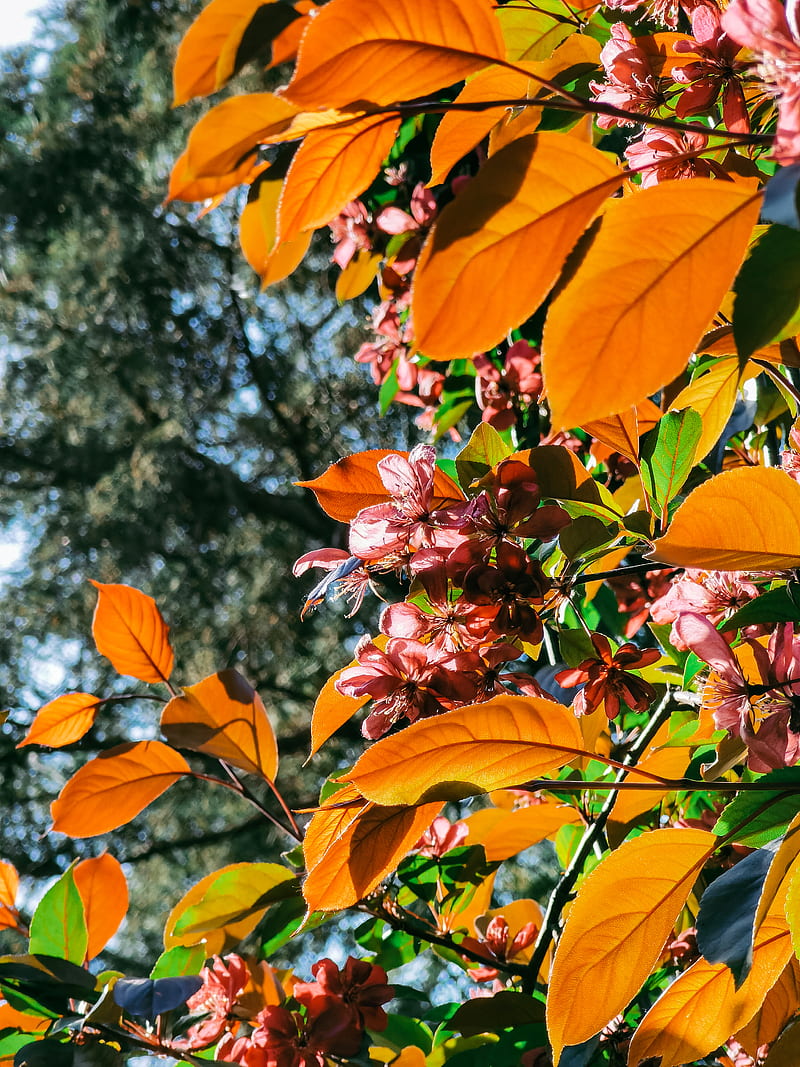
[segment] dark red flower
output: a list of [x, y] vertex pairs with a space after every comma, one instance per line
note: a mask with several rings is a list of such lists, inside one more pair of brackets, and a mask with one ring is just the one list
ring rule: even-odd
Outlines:
[[569, 688], [584, 684], [583, 690], [576, 695], [573, 704], [576, 714], [581, 715], [592, 713], [602, 703], [609, 719], [615, 718], [623, 701], [631, 710], [646, 711], [656, 697], [656, 692], [652, 685], [637, 676], [630, 674], [628, 670], [644, 667], [656, 661], [661, 655], [658, 649], [641, 650], [632, 643], [625, 643], [612, 655], [609, 641], [604, 635], [594, 632], [591, 636], [592, 644], [597, 653], [597, 658], [586, 658], [577, 668], [559, 672], [554, 678], [562, 687]]

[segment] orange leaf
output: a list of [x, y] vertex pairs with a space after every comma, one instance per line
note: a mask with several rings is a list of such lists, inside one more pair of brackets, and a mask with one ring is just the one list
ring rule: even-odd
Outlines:
[[315, 836], [322, 834], [329, 839], [318, 861], [310, 870], [303, 887], [303, 894], [310, 910], [333, 911], [350, 907], [369, 893], [394, 869], [438, 814], [441, 804], [435, 803], [414, 807], [382, 806], [364, 802], [359, 808], [330, 812], [323, 809], [314, 816], [305, 833], [312, 838], [312, 855]]
[[286, 90], [287, 97], [305, 108], [342, 107], [354, 101], [370, 101], [382, 106], [396, 101], [400, 84], [404, 99], [413, 99], [461, 80], [492, 61], [505, 58], [505, 44], [490, 0], [404, 0], [403, 4], [377, 3], [373, 0], [331, 0], [311, 21], [300, 46], [295, 75]]
[[497, 13], [506, 46], [506, 58], [509, 62], [518, 63], [527, 60], [546, 60], [561, 42], [573, 32], [568, 22], [561, 19], [549, 12], [530, 7], [508, 5], [498, 9]]
[[296, 153], [287, 173], [280, 203], [278, 229], [282, 241], [291, 240], [304, 231], [325, 225], [348, 203], [368, 187], [391, 149], [400, 124], [398, 117], [380, 115], [363, 118], [348, 125], [309, 133]]
[[465, 844], [483, 844], [488, 862], [505, 860], [551, 836], [562, 826], [568, 824], [581, 825], [580, 814], [572, 807], [551, 803], [542, 803], [511, 811], [500, 808], [486, 808], [474, 813], [465, 820], [469, 833]]
[[[248, 17], [240, 21], [233, 32], [229, 34], [220, 50], [215, 69], [215, 89], [219, 89], [249, 62], [256, 61], [261, 65], [272, 66], [273, 43], [298, 22], [298, 40], [305, 28], [306, 22], [292, 4], [288, 4], [280, 0], [261, 0], [259, 7]], [[282, 43], [280, 50], [285, 51]]]
[[796, 1067], [800, 1059], [800, 1021], [794, 1020], [778, 1038], [770, 1049], [767, 1058], [764, 1062], [764, 1067]]
[[310, 0], [295, 0], [294, 8], [302, 17], [293, 22], [273, 41], [270, 67], [275, 67], [282, 63], [295, 60], [301, 39], [308, 26], [308, 17], [311, 12], [316, 10], [319, 5]]
[[245, 257], [252, 268], [261, 278], [263, 288], [288, 276], [300, 263], [309, 247], [312, 235], [311, 230], [286, 243], [277, 241], [277, 210], [283, 188], [282, 180], [273, 176], [264, 175], [250, 190], [248, 201], [240, 217], [240, 243]]
[[19, 876], [17, 870], [10, 862], [0, 861], [0, 930], [9, 928], [13, 929], [17, 927], [18, 923], [15, 905], [19, 884]]
[[231, 36], [238, 42], [249, 21], [265, 0], [211, 0], [191, 25], [180, 43], [176, 57], [173, 74], [174, 94], [173, 106], [178, 106], [197, 96], [208, 95], [217, 89], [216, 71], [219, 54]]
[[184, 687], [182, 695], [171, 699], [162, 713], [161, 728], [168, 741], [178, 747], [209, 754], [249, 773], [258, 774], [270, 780], [274, 780], [278, 766], [278, 752], [276, 739], [261, 698], [236, 670], [227, 669], [206, 678], [195, 685]]
[[742, 467], [719, 475], [698, 486], [679, 507], [665, 536], [655, 541], [650, 557], [679, 566], [721, 570], [783, 570], [800, 566], [800, 485], [782, 470], [757, 467]]
[[202, 178], [191, 178], [188, 169], [188, 154], [185, 150], [174, 164], [170, 177], [169, 189], [166, 201], [179, 200], [193, 202], [211, 199], [218, 202], [231, 189], [241, 184], [249, 184], [270, 165], [266, 162], [256, 163], [250, 155], [240, 166], [227, 174]]
[[17, 746], [19, 748], [34, 743], [57, 748], [73, 743], [83, 737], [93, 724], [99, 707], [105, 701], [89, 693], [73, 693], [64, 695], [50, 702], [38, 711], [27, 733]]
[[746, 1026], [736, 1034], [735, 1038], [754, 1059], [759, 1047], [773, 1042], [787, 1023], [800, 1008], [800, 964], [796, 958], [792, 958], [775, 984], [770, 990], [763, 1004]]
[[[490, 348], [533, 313], [548, 294], [575, 242], [622, 177], [616, 166], [600, 151], [567, 135], [549, 132], [521, 137], [494, 154], [477, 175], [442, 212], [425, 243], [417, 267], [412, 294], [413, 318], [418, 349], [433, 359], [467, 357]], [[487, 303], [485, 295], [488, 290], [503, 292], [503, 299]]]
[[52, 804], [53, 830], [75, 837], [90, 837], [113, 830], [132, 819], [183, 775], [191, 773], [189, 766], [179, 753], [157, 740], [123, 744], [111, 749], [86, 764], [67, 782], [58, 798]]
[[93, 619], [92, 631], [98, 651], [109, 660], [120, 674], [132, 676], [144, 682], [167, 682], [172, 670], [174, 657], [169, 641], [169, 629], [153, 599], [145, 594], [129, 586], [120, 584], [105, 584], [90, 580], [98, 591], [98, 600]]
[[191, 131], [187, 144], [185, 169], [187, 178], [223, 177], [237, 170], [254, 152], [257, 145], [265, 143], [274, 135], [284, 132], [299, 109], [283, 98], [269, 93], [252, 93], [230, 98], [215, 106], [201, 118]]
[[636, 408], [632, 407], [620, 413], [611, 415], [605, 418], [585, 423], [582, 429], [637, 464], [639, 435], [637, 412]]
[[[358, 661], [354, 659], [349, 664], [333, 674], [325, 683], [317, 698], [312, 712], [311, 731], [311, 750], [308, 758], [312, 757], [338, 729], [352, 718], [355, 713], [368, 702], [371, 696], [350, 697], [338, 692], [334, 684], [345, 670], [357, 665]], [[372, 641], [379, 649], [384, 649], [388, 638], [384, 635], [379, 635]]]
[[[684, 367], [736, 275], [758, 215], [761, 196], [738, 185], [704, 178], [681, 183], [666, 182], [609, 203], [598, 231], [572, 278], [556, 297], [547, 316], [542, 343], [543, 365], [555, 430], [579, 425], [635, 404], [676, 377]], [[680, 314], [664, 316], [664, 307], [680, 308]]]
[[459, 799], [491, 790], [513, 787], [564, 765], [583, 752], [581, 731], [573, 713], [561, 704], [544, 699], [505, 695], [412, 724], [399, 733], [376, 742], [359, 759], [351, 771], [343, 777], [369, 799], [381, 804], [414, 804], [426, 800]]
[[[559, 942], [552, 967], [547, 1006], [548, 1028], [556, 1064], [565, 1045], [578, 1044], [594, 1035], [629, 1004], [655, 965], [700, 870], [718, 846], [718, 838], [702, 830], [665, 828], [652, 831], [626, 842], [608, 856], [583, 880]], [[587, 996], [587, 990], [602, 990], [602, 996]]]
[[777, 908], [765, 922], [756, 938], [751, 971], [739, 990], [735, 990], [731, 970], [723, 963], [712, 964], [701, 958], [673, 982], [650, 1009], [642, 1020], [631, 1042], [628, 1063], [634, 1067], [650, 1057], [660, 1058], [660, 1067], [674, 1067], [703, 1057], [714, 1050], [750, 1020], [763, 1003], [768, 992], [781, 975], [792, 954], [791, 940], [785, 918]]
[[[51, 1025], [52, 1019], [21, 1012], [14, 1008], [5, 1001], [0, 1000], [0, 1029], [11, 1028], [18, 1029], [25, 1033], [32, 1033], [45, 1030]], [[14, 1058], [7, 1058], [3, 1057], [0, 1061], [3, 1065], [7, 1064], [11, 1067]]]
[[[443, 183], [452, 167], [486, 137], [495, 125], [509, 114], [509, 107], [502, 106], [481, 111], [450, 111], [445, 113], [436, 131], [431, 145], [430, 158], [432, 175], [428, 185], [433, 186]], [[479, 72], [469, 80], [453, 103], [462, 104], [527, 97], [537, 90], [538, 85], [522, 73], [498, 66], [493, 66]]]
[[[301, 481], [294, 484], [313, 490], [320, 506], [329, 516], [342, 522], [350, 522], [363, 508], [388, 501], [390, 497], [381, 480], [377, 467], [378, 461], [389, 455], [400, 455], [407, 459], [409, 452], [376, 449], [358, 453], [340, 460], [333, 464], [319, 477], [310, 481]], [[453, 480], [441, 470], [437, 469], [434, 478], [434, 507], [441, 507], [445, 504], [463, 500], [463, 493]]]
[[87, 960], [94, 959], [113, 937], [127, 913], [129, 898], [126, 878], [118, 861], [107, 852], [98, 857], [86, 859], [77, 864], [73, 873], [75, 884], [83, 904], [88, 935]]

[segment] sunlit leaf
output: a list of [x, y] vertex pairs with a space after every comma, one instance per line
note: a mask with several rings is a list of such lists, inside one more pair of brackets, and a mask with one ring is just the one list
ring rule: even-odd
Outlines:
[[83, 904], [74, 879], [74, 868], [70, 866], [47, 891], [37, 906], [31, 919], [29, 948], [30, 954], [55, 957], [80, 965], [84, 962], [87, 952], [88, 934]]
[[583, 429], [597, 439], [608, 445], [623, 456], [638, 464], [639, 438], [639, 432], [637, 412], [636, 408], [632, 407], [623, 412], [618, 413], [584, 424]]
[[776, 908], [765, 921], [757, 937], [751, 972], [739, 990], [735, 990], [731, 971], [722, 963], [712, 964], [701, 958], [675, 980], [647, 1013], [635, 1033], [630, 1047], [629, 1064], [634, 1067], [650, 1057], [660, 1057], [661, 1067], [672, 1067], [699, 1059], [713, 1051], [753, 1017], [790, 960], [792, 950], [787, 925], [780, 908]]
[[380, 105], [392, 104], [398, 97], [398, 84], [404, 99], [412, 99], [459, 81], [493, 60], [505, 58], [505, 46], [491, 0], [437, 0], [435, 5], [426, 0], [404, 0], [403, 4], [377, 3], [372, 0], [331, 0], [311, 22], [300, 46], [295, 74], [285, 93], [297, 104], [311, 108], [345, 106], [354, 101], [370, 101]]
[[279, 206], [278, 227], [281, 241], [292, 240], [304, 231], [325, 225], [348, 203], [370, 185], [391, 148], [400, 125], [400, 119], [381, 115], [362, 118], [349, 125], [309, 133], [296, 153], [287, 173]]
[[300, 11], [284, 0], [261, 0], [261, 4], [251, 16], [241, 22], [233, 33], [229, 34], [220, 50], [215, 71], [215, 88], [219, 89], [251, 61], [266, 66], [272, 65], [273, 43], [294, 24], [300, 22], [298, 30], [301, 35], [305, 24]]
[[501, 462], [511, 456], [513, 450], [489, 423], [480, 422], [471, 435], [469, 440], [457, 455], [455, 462], [459, 481], [462, 487], [467, 490], [474, 481], [484, 477]]
[[51, 807], [53, 830], [75, 837], [88, 837], [107, 832], [128, 822], [181, 777], [191, 772], [189, 766], [179, 753], [157, 740], [124, 744], [108, 750], [82, 767], [67, 783]]
[[[746, 1026], [735, 1035], [735, 1039], [755, 1058], [758, 1050], [762, 1045], [771, 1044], [800, 1007], [800, 963], [795, 957], [788, 963], [777, 982], [770, 990], [763, 1004]], [[796, 1062], [796, 1057], [791, 1061], [792, 1065]], [[800, 1054], [800, 1045], [796, 1051]]]
[[465, 821], [469, 831], [465, 844], [482, 844], [489, 862], [505, 860], [531, 846], [552, 836], [562, 825], [573, 824], [580, 825], [582, 821], [579, 812], [573, 807], [551, 803], [541, 803], [511, 811], [500, 808], [485, 808], [469, 816]]
[[506, 58], [513, 63], [528, 60], [543, 60], [548, 58], [554, 50], [571, 32], [570, 24], [550, 12], [531, 7], [509, 5], [498, 9], [498, 16], [506, 47]]
[[252, 93], [229, 98], [208, 111], [192, 129], [187, 143], [185, 168], [187, 178], [196, 179], [207, 177], [218, 178], [235, 172], [249, 160], [252, 165], [256, 146], [267, 141], [273, 135], [282, 133], [288, 129], [294, 116], [298, 114], [299, 109], [284, 98], [268, 93]]
[[[491, 348], [536, 310], [553, 285], [570, 250], [608, 196], [623, 179], [617, 167], [601, 152], [564, 134], [542, 133], [519, 138], [495, 154], [438, 218], [422, 250], [415, 275], [412, 298], [415, 344], [425, 355], [438, 360], [466, 356]], [[486, 303], [485, 295], [489, 287], [503, 292], [503, 299]]]
[[0, 930], [7, 928], [15, 928], [17, 924], [15, 905], [19, 886], [19, 875], [14, 865], [6, 861], [0, 861]]
[[57, 748], [73, 743], [83, 737], [93, 724], [98, 710], [103, 700], [91, 694], [85, 693], [71, 693], [57, 698], [40, 709], [37, 713], [27, 733], [17, 747], [33, 744], [39, 744]]
[[226, 939], [246, 926], [252, 929], [272, 903], [298, 893], [296, 875], [286, 867], [273, 863], [240, 863], [223, 868], [202, 881], [203, 891], [199, 899], [195, 899], [197, 886], [190, 890], [173, 910], [167, 923], [169, 945], [189, 945], [218, 940], [222, 934]]
[[173, 70], [174, 93], [173, 106], [179, 106], [195, 96], [208, 95], [216, 90], [216, 71], [219, 54], [230, 37], [234, 37], [238, 42], [245, 27], [263, 0], [211, 0], [193, 22], [184, 36], [178, 49]]
[[697, 448], [702, 432], [702, 420], [699, 414], [690, 408], [680, 412], [672, 411], [665, 414], [643, 443], [641, 454], [641, 467], [643, 483], [659, 517], [666, 516], [668, 505], [681, 490], [693, 467]]
[[[363, 508], [388, 501], [390, 497], [381, 480], [377, 467], [378, 461], [389, 455], [400, 455], [407, 459], [408, 452], [375, 449], [358, 453], [338, 461], [330, 466], [322, 475], [310, 481], [301, 481], [294, 484], [313, 490], [321, 508], [330, 516], [342, 522], [349, 522]], [[438, 507], [464, 499], [463, 493], [452, 479], [442, 471], [437, 468], [434, 479], [434, 507]]]
[[722, 360], [705, 373], [695, 379], [676, 396], [671, 406], [675, 411], [690, 407], [702, 417], [702, 432], [696, 448], [696, 458], [701, 461], [709, 453], [721, 436], [733, 411], [738, 391], [744, 381], [753, 376], [754, 371], [742, 371], [737, 360]]
[[98, 857], [86, 859], [78, 863], [74, 869], [74, 882], [83, 905], [88, 937], [86, 956], [88, 960], [94, 959], [113, 937], [126, 915], [128, 907], [128, 890], [126, 878], [118, 861], [107, 852]]
[[166, 682], [172, 671], [174, 656], [169, 641], [169, 629], [153, 599], [145, 594], [127, 585], [101, 583], [91, 580], [98, 592], [98, 600], [93, 619], [92, 632], [99, 653], [109, 659], [118, 672], [149, 683]]
[[[343, 672], [358, 663], [354, 659], [350, 664], [336, 672], [328, 679], [320, 691], [313, 708], [311, 724], [311, 748], [310, 755], [314, 755], [331, 736], [343, 725], [350, 720], [357, 711], [367, 703], [370, 698], [369, 694], [359, 697], [350, 697], [339, 692], [334, 685]], [[381, 634], [375, 642], [380, 647], [385, 647], [386, 638]]]
[[229, 669], [214, 674], [193, 686], [184, 687], [181, 695], [174, 698], [165, 707], [161, 720], [161, 729], [168, 741], [175, 746], [209, 754], [249, 773], [258, 774], [270, 780], [274, 779], [278, 768], [278, 751], [276, 738], [261, 698], [237, 671]]
[[[314, 816], [306, 831], [312, 840], [312, 850], [305, 849], [307, 856], [319, 855], [303, 885], [303, 894], [310, 911], [332, 911], [350, 907], [369, 893], [393, 870], [430, 824], [441, 808], [440, 803], [426, 804], [419, 807], [382, 806], [366, 802], [355, 808], [332, 812], [323, 809]], [[314, 839], [321, 835], [328, 840], [323, 850], [314, 852]], [[331, 832], [331, 822], [336, 828]]]
[[366, 249], [359, 249], [339, 275], [336, 281], [335, 293], [337, 300], [341, 303], [353, 299], [366, 291], [375, 279], [379, 266], [382, 260], [382, 255]]
[[719, 475], [698, 486], [679, 507], [665, 536], [655, 542], [651, 557], [661, 562], [697, 568], [724, 570], [781, 570], [800, 566], [800, 485], [781, 470], [761, 467], [742, 467]]
[[247, 157], [242, 164], [230, 172], [223, 175], [198, 178], [191, 177], [188, 170], [188, 153], [184, 152], [176, 161], [171, 171], [167, 201], [179, 200], [191, 202], [211, 200], [218, 204], [226, 193], [240, 184], [249, 184], [269, 166], [269, 162], [256, 163], [252, 155]]
[[[719, 836], [736, 835], [732, 840], [751, 847], [759, 848], [786, 833], [788, 824], [794, 819], [800, 809], [800, 768], [781, 768], [760, 779], [760, 784], [765, 787], [763, 792], [754, 793], [744, 792], [735, 797], [723, 810], [713, 828], [713, 832]], [[774, 792], [765, 788], [774, 782]]]
[[362, 755], [345, 777], [367, 798], [381, 804], [414, 804], [424, 800], [457, 799], [496, 789], [512, 787], [564, 765], [583, 752], [581, 732], [573, 712], [562, 705], [545, 699], [510, 696], [498, 696], [486, 702], [462, 708], [413, 724], [397, 734], [378, 741]]
[[[697, 179], [687, 183], [665, 182], [610, 203], [597, 232], [575, 273], [553, 302], [546, 321], [542, 345], [544, 372], [556, 429], [575, 426], [636, 403], [676, 377], [685, 366], [734, 279], [759, 212], [760, 195], [736, 183]], [[680, 307], [680, 314], [663, 315], [664, 307]]]
[[[635, 995], [657, 961], [698, 874], [716, 847], [717, 838], [703, 830], [665, 828], [646, 833], [626, 842], [608, 856], [582, 882], [557, 947], [551, 975], [547, 1009], [548, 1028], [556, 1063], [565, 1044], [578, 1044], [599, 1032]], [[602, 990], [602, 996], [586, 996], [586, 990]]]
[[263, 288], [286, 277], [293, 272], [305, 256], [311, 241], [312, 231], [301, 234], [293, 240], [284, 243], [278, 240], [278, 207], [283, 187], [283, 180], [276, 175], [265, 174], [252, 186], [248, 195], [248, 201], [240, 217], [239, 236], [242, 250], [249, 264], [260, 276]]

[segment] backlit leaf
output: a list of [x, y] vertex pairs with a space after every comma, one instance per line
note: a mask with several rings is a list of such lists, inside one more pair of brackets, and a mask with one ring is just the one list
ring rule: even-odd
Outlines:
[[[222, 953], [231, 949], [254, 929], [270, 902], [257, 907], [253, 906], [261, 893], [266, 894], [289, 881], [293, 877], [287, 868], [277, 864], [237, 863], [213, 871], [193, 886], [172, 909], [165, 925], [164, 942], [166, 949], [203, 943], [209, 956]], [[184, 922], [185, 928], [181, 934], [176, 931], [177, 924], [187, 915], [197, 921]]]
[[469, 832], [464, 844], [483, 844], [487, 861], [492, 862], [505, 860], [531, 846], [552, 836], [561, 826], [569, 824], [582, 825], [580, 813], [573, 807], [551, 803], [541, 803], [511, 811], [500, 808], [485, 808], [469, 816], [465, 821]]
[[585, 424], [582, 428], [594, 437], [629, 459], [634, 463], [638, 465], [639, 437], [638, 419], [636, 407], [632, 407], [623, 412], [611, 415], [603, 419], [593, 421]]
[[781, 768], [760, 779], [760, 783], [765, 786], [774, 782], [774, 792], [765, 788], [763, 792], [744, 792], [735, 797], [723, 810], [712, 831], [720, 837], [736, 832], [733, 841], [752, 847], [759, 848], [783, 834], [800, 809], [800, 768]]
[[[426, 804], [419, 807], [382, 806], [366, 802], [355, 808], [329, 812], [323, 809], [314, 816], [307, 829], [307, 838], [311, 837], [311, 852], [306, 848], [306, 856], [319, 856], [303, 885], [303, 895], [310, 911], [332, 911], [350, 907], [376, 887], [397, 865], [435, 818], [441, 807], [440, 803]], [[315, 839], [321, 835], [328, 840], [322, 851], [314, 851]]]
[[186, 173], [188, 178], [195, 179], [207, 177], [219, 178], [235, 172], [253, 157], [256, 146], [267, 141], [272, 136], [287, 130], [299, 109], [284, 98], [268, 93], [252, 93], [230, 98], [215, 106], [199, 120], [190, 133], [186, 151]]
[[467, 490], [474, 481], [484, 477], [501, 462], [511, 456], [513, 450], [489, 423], [480, 422], [471, 435], [469, 440], [457, 455], [455, 462], [459, 481], [462, 487]]
[[129, 896], [126, 878], [118, 861], [107, 852], [98, 857], [86, 859], [78, 863], [74, 869], [74, 881], [82, 902], [88, 935], [86, 957], [89, 961], [97, 956], [115, 934], [127, 912]]
[[73, 743], [83, 737], [93, 724], [98, 710], [103, 700], [91, 694], [85, 693], [72, 693], [56, 698], [38, 711], [26, 735], [17, 747], [33, 744], [40, 744], [56, 748]]
[[217, 871], [206, 884], [202, 896], [196, 901], [187, 901], [188, 894], [171, 913], [168, 925], [170, 940], [182, 945], [196, 944], [246, 923], [252, 928], [271, 904], [299, 892], [296, 875], [286, 867], [273, 863], [240, 863]]
[[[350, 720], [357, 711], [367, 703], [370, 698], [369, 694], [359, 697], [350, 697], [339, 692], [334, 685], [345, 669], [358, 665], [355, 658], [351, 663], [337, 671], [326, 681], [317, 698], [312, 712], [311, 731], [311, 747], [310, 756], [314, 755], [329, 738], [343, 725]], [[380, 634], [373, 642], [380, 648], [385, 647], [387, 638]]]
[[[698, 874], [716, 847], [717, 839], [703, 830], [666, 828], [652, 831], [626, 842], [608, 856], [582, 882], [558, 944], [551, 974], [547, 1009], [548, 1027], [556, 1064], [564, 1045], [580, 1044], [601, 1030], [634, 996], [655, 965]], [[602, 990], [602, 996], [586, 996], [586, 990]]]
[[197, 96], [208, 95], [217, 89], [216, 71], [219, 54], [230, 37], [239, 38], [255, 12], [265, 0], [211, 0], [194, 21], [184, 36], [178, 49], [173, 72], [174, 90], [173, 106], [178, 106]]
[[738, 390], [747, 377], [752, 377], [752, 373], [743, 372], [737, 360], [722, 360], [708, 371], [694, 380], [676, 396], [671, 406], [674, 411], [690, 407], [699, 414], [702, 420], [702, 432], [696, 448], [696, 458], [702, 461], [716, 444], [727, 424], [735, 404]]
[[[425, 355], [438, 360], [470, 355], [491, 348], [535, 311], [553, 285], [570, 250], [608, 196], [622, 180], [621, 172], [601, 152], [564, 134], [544, 133], [521, 137], [497, 152], [440, 215], [422, 249], [415, 276], [412, 298], [415, 344]], [[503, 299], [486, 303], [485, 294], [490, 287], [503, 292]]]
[[[436, 131], [431, 146], [430, 157], [432, 174], [428, 185], [433, 186], [443, 183], [453, 166], [485, 138], [496, 124], [509, 114], [509, 107], [503, 106], [484, 110], [468, 111], [453, 110], [445, 113]], [[470, 104], [500, 100], [522, 99], [536, 92], [539, 86], [523, 73], [500, 66], [492, 66], [478, 73], [470, 79], [453, 102], [460, 104]], [[538, 118], [539, 109], [535, 109], [534, 114]]]
[[108, 750], [88, 763], [72, 776], [51, 806], [53, 830], [75, 837], [88, 837], [107, 832], [128, 822], [181, 777], [191, 772], [189, 766], [179, 753], [157, 740], [124, 744]]
[[17, 927], [17, 919], [15, 906], [17, 894], [19, 887], [19, 875], [14, 865], [5, 861], [0, 861], [0, 930]]
[[368, 249], [359, 249], [339, 275], [336, 281], [335, 293], [337, 300], [341, 303], [355, 298], [367, 290], [375, 278], [383, 256]]
[[295, 103], [312, 108], [345, 106], [354, 101], [370, 101], [383, 106], [395, 102], [401, 84], [403, 99], [412, 99], [459, 81], [493, 60], [505, 58], [505, 44], [490, 0], [437, 0], [435, 5], [426, 0], [405, 0], [401, 5], [382, 0], [331, 0], [311, 22], [300, 46], [295, 74], [285, 93]]
[[560, 19], [550, 12], [536, 8], [509, 5], [498, 9], [498, 16], [502, 32], [506, 45], [506, 58], [513, 63], [528, 60], [543, 60], [548, 58], [554, 50], [572, 31], [568, 22]]
[[641, 467], [643, 483], [659, 517], [666, 516], [668, 505], [681, 490], [694, 465], [697, 446], [702, 433], [702, 420], [699, 414], [690, 408], [680, 412], [672, 411], [665, 414], [654, 429], [643, 442], [641, 454]]
[[293, 272], [305, 255], [311, 242], [312, 230], [300, 235], [293, 240], [285, 243], [277, 240], [277, 213], [284, 182], [276, 175], [263, 175], [250, 189], [247, 203], [240, 216], [239, 237], [242, 250], [249, 264], [260, 276], [263, 288], [286, 277]]
[[184, 687], [182, 695], [174, 698], [167, 704], [162, 715], [161, 728], [168, 741], [178, 747], [209, 754], [247, 772], [274, 780], [278, 766], [277, 741], [261, 698], [237, 671], [229, 669], [214, 674], [193, 686]]
[[414, 723], [399, 733], [376, 742], [360, 758], [345, 778], [364, 796], [380, 804], [414, 804], [424, 800], [458, 799], [490, 790], [513, 787], [566, 764], [583, 751], [581, 730], [573, 713], [561, 704], [537, 698], [503, 696]]
[[81, 966], [85, 960], [88, 940], [87, 928], [82, 901], [74, 880], [74, 868], [70, 867], [48, 890], [37, 906], [31, 919], [29, 950], [32, 955], [53, 956]]
[[770, 990], [763, 1004], [747, 1025], [735, 1035], [735, 1039], [755, 1058], [758, 1048], [763, 1045], [772, 1043], [789, 1020], [800, 1007], [800, 962], [794, 957], [787, 965], [776, 983]]
[[169, 630], [154, 600], [145, 594], [127, 585], [101, 583], [91, 580], [98, 592], [98, 600], [93, 619], [92, 632], [98, 651], [109, 660], [118, 672], [149, 683], [166, 682], [172, 671], [174, 656], [169, 641]]
[[273, 43], [295, 23], [300, 22], [299, 33], [303, 32], [304, 22], [300, 12], [284, 0], [261, 0], [261, 4], [251, 16], [241, 21], [227, 38], [219, 53], [215, 71], [215, 88], [219, 89], [251, 61], [267, 66], [271, 65], [273, 48]]
[[241, 184], [249, 184], [270, 165], [266, 162], [256, 163], [252, 156], [248, 156], [240, 166], [221, 176], [212, 176], [200, 178], [192, 178], [188, 171], [188, 153], [184, 152], [176, 161], [171, 171], [167, 201], [179, 200], [191, 202], [203, 201], [211, 199], [218, 203], [228, 191]]
[[286, 176], [279, 207], [278, 226], [281, 241], [291, 240], [304, 231], [325, 225], [348, 203], [370, 185], [391, 148], [400, 125], [400, 118], [379, 115], [362, 118], [349, 125], [309, 133], [294, 156]]
[[[688, 183], [665, 182], [609, 204], [599, 228], [575, 273], [555, 299], [547, 316], [542, 343], [543, 367], [556, 429], [579, 425], [634, 404], [672, 380], [683, 369], [733, 281], [759, 213], [760, 195], [738, 184], [696, 178]], [[663, 308], [680, 306], [680, 313], [664, 317]]]
[[629, 1054], [629, 1064], [634, 1067], [650, 1057], [660, 1057], [661, 1067], [672, 1067], [699, 1059], [713, 1051], [733, 1033], [747, 1023], [762, 1005], [769, 991], [779, 978], [791, 956], [791, 944], [785, 919], [777, 908], [764, 923], [758, 935], [750, 974], [739, 990], [735, 990], [731, 971], [722, 963], [712, 964], [701, 958], [675, 980], [646, 1014], [633, 1037]]
[[[381, 480], [377, 467], [378, 461], [389, 455], [398, 454], [407, 459], [409, 452], [376, 449], [358, 453], [340, 460], [333, 464], [319, 477], [310, 481], [301, 481], [294, 484], [313, 490], [321, 508], [330, 516], [342, 522], [350, 522], [363, 508], [388, 501], [390, 497]], [[438, 507], [464, 499], [463, 493], [452, 479], [442, 471], [437, 468], [434, 479], [434, 507]]]
[[787, 569], [800, 566], [800, 485], [782, 471], [774, 468], [742, 467], [721, 474], [698, 486], [679, 507], [665, 536], [655, 542], [651, 557], [661, 562], [697, 568], [724, 570], [756, 570]]

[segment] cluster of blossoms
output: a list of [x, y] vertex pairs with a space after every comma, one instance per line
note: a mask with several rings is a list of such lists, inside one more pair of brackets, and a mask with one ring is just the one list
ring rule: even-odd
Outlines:
[[[174, 1043], [177, 1048], [197, 1051], [217, 1043], [216, 1058], [247, 1067], [325, 1067], [329, 1056], [353, 1057], [360, 1050], [365, 1030], [382, 1031], [389, 1022], [383, 1007], [394, 995], [383, 968], [349, 957], [341, 971], [330, 959], [324, 959], [312, 966], [313, 982], [294, 982], [288, 999], [276, 972], [260, 963], [261, 974], [256, 982], [247, 962], [234, 954], [224, 960], [217, 958], [202, 972], [203, 986], [186, 1004], [192, 1014], [203, 1014], [202, 1020], [191, 1027], [184, 1038]], [[262, 989], [260, 995], [254, 991], [257, 985]]]

